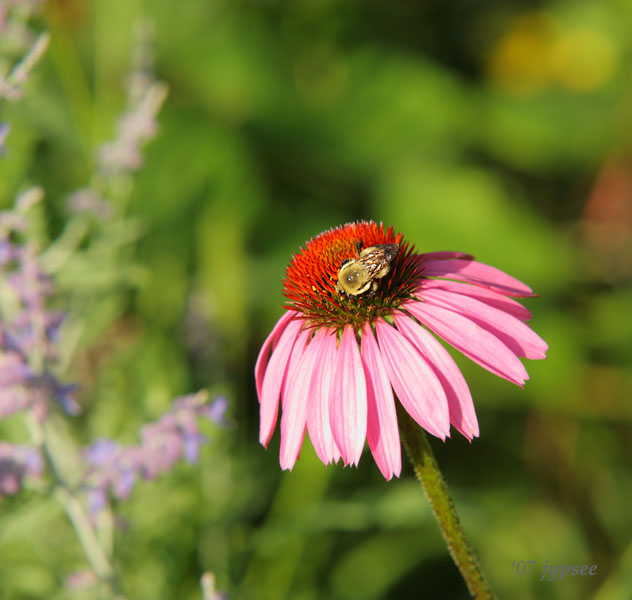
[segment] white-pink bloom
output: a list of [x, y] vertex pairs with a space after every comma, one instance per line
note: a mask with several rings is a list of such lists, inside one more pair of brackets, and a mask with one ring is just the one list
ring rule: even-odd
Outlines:
[[385, 479], [401, 473], [401, 451], [395, 402], [399, 402], [417, 423], [440, 440], [449, 437], [451, 424], [470, 441], [480, 434], [471, 394], [459, 368], [433, 332], [487, 370], [520, 386], [529, 378], [519, 358], [544, 359], [548, 345], [526, 325], [532, 314], [511, 297], [533, 297], [531, 288], [495, 268], [475, 261], [467, 254], [452, 252], [418, 253], [390, 228], [364, 221], [333, 228], [310, 240], [292, 259], [286, 275], [284, 292], [290, 303], [261, 348], [255, 369], [256, 386], [260, 405], [260, 442], [267, 447], [278, 419], [279, 399], [282, 407], [280, 461], [282, 469], [292, 469], [298, 457], [306, 430], [320, 459], [326, 464], [343, 459], [344, 464], [358, 464], [366, 440]]

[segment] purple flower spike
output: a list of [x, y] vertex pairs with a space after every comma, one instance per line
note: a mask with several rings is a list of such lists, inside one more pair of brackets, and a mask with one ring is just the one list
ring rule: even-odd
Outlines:
[[35, 247], [31, 244], [21, 244], [17, 241], [27, 224], [27, 214], [31, 207], [43, 197], [40, 188], [32, 188], [19, 196], [12, 211], [0, 211], [0, 277], [4, 283], [0, 309], [0, 419], [19, 411], [28, 410], [40, 421], [47, 416], [49, 402], [54, 401], [69, 414], [77, 414], [80, 408], [74, 398], [74, 386], [61, 384], [48, 368], [56, 361], [58, 332], [62, 319], [62, 315], [47, 311], [48, 300], [53, 291], [53, 281], [42, 269]]
[[9, 124], [5, 123], [0, 123], [0, 156], [3, 156], [6, 152], [5, 142], [10, 129]]
[[93, 488], [88, 491], [87, 498], [87, 503], [88, 509], [93, 515], [104, 509], [108, 504], [108, 498], [106, 488], [102, 487]]
[[67, 201], [67, 208], [72, 213], [88, 213], [101, 220], [106, 220], [112, 217], [113, 213], [113, 208], [94, 191], [88, 188], [83, 188], [71, 194]]
[[158, 82], [152, 84], [145, 90], [139, 101], [129, 108], [128, 112], [121, 117], [117, 125], [117, 138], [101, 147], [98, 154], [98, 162], [101, 169], [106, 175], [136, 171], [142, 164], [142, 155], [140, 151], [141, 146], [155, 136], [157, 129], [156, 116], [167, 94], [167, 90], [164, 84]]
[[219, 425], [226, 426], [227, 422], [225, 418], [225, 413], [228, 406], [228, 402], [226, 398], [221, 396], [216, 398], [213, 403], [204, 407], [202, 414], [209, 420]]
[[14, 495], [21, 489], [23, 478], [26, 476], [37, 478], [41, 477], [43, 469], [43, 460], [41, 455], [37, 449], [27, 446], [14, 445], [4, 442], [0, 442], [0, 499], [6, 495]]
[[140, 431], [140, 441], [138, 445], [122, 446], [109, 439], [98, 439], [82, 455], [88, 467], [85, 479], [87, 488], [89, 509], [93, 514], [106, 506], [108, 491], [119, 500], [127, 498], [131, 493], [138, 478], [152, 480], [171, 470], [176, 463], [184, 458], [189, 464], [198, 461], [200, 447], [209, 440], [198, 428], [198, 417], [204, 417], [222, 425], [223, 416], [227, 403], [225, 398], [218, 398], [212, 405], [206, 404], [207, 394], [201, 393], [184, 396], [174, 401], [171, 408], [157, 421], [144, 425]]

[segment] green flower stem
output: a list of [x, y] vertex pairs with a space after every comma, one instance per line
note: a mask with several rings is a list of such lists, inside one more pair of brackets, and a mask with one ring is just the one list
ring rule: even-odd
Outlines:
[[58, 485], [55, 489], [55, 497], [64, 509], [76, 532], [79, 540], [87, 558], [93, 570], [99, 579], [109, 584], [112, 580], [112, 567], [105, 553], [99, 543], [93, 528], [81, 504], [69, 490], [64, 485]]
[[106, 589], [105, 597], [117, 600], [125, 600], [118, 588], [111, 563], [83, 506], [72, 491], [74, 487], [68, 480], [65, 474], [68, 468], [64, 466], [63, 449], [58, 444], [52, 443], [54, 424], [48, 424], [45, 428], [33, 415], [27, 414], [26, 423], [33, 443], [41, 448], [54, 479], [54, 496], [63, 508], [74, 529], [88, 561], [98, 579], [105, 585]]
[[408, 414], [398, 405], [398, 418], [400, 435], [418, 478], [424, 489], [452, 557], [463, 577], [470, 593], [477, 600], [493, 600], [495, 597], [484, 577], [472, 548], [467, 541], [446, 483], [436, 461], [423, 429], [411, 419]]

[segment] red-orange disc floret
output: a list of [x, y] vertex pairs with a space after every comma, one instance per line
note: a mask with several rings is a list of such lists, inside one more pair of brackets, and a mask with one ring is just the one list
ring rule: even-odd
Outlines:
[[[395, 233], [392, 227], [384, 228], [383, 224], [370, 221], [359, 221], [328, 230], [310, 240], [293, 257], [287, 269], [284, 285], [284, 294], [290, 302], [286, 308], [302, 312], [313, 324], [340, 327], [349, 322], [359, 327], [363, 321], [387, 312], [410, 292], [419, 275], [416, 263], [412, 258], [413, 247], [404, 242], [402, 233]], [[358, 244], [363, 249], [371, 246], [392, 243], [400, 244], [400, 249], [389, 274], [384, 279], [377, 294], [352, 297], [340, 295], [335, 288], [340, 268], [345, 260], [358, 258]]]

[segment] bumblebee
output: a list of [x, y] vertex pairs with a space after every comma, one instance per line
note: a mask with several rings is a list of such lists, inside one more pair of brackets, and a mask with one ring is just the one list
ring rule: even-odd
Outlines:
[[361, 249], [362, 243], [357, 243], [358, 259], [349, 259], [343, 262], [339, 271], [335, 290], [340, 294], [352, 296], [358, 296], [370, 290], [374, 294], [378, 287], [379, 281], [390, 272], [392, 264], [399, 251], [399, 244], [383, 244]]

